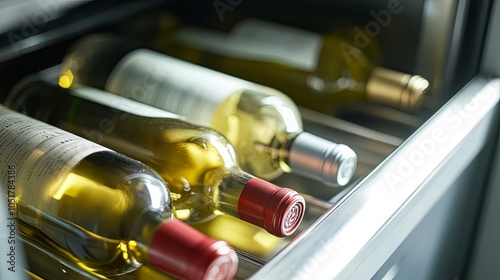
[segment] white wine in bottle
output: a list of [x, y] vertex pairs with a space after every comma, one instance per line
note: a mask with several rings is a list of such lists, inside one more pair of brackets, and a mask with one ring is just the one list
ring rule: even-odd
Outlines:
[[301, 117], [295, 104], [283, 93], [274, 89], [246, 81], [145, 49], [139, 49], [116, 37], [96, 34], [85, 38], [75, 44], [64, 59], [62, 72], [59, 80], [61, 86], [66, 87], [76, 84], [92, 86], [185, 116], [190, 121], [200, 125], [209, 126], [221, 132], [235, 147], [240, 165], [245, 170], [252, 174], [267, 179], [275, 178], [284, 171], [313, 178], [334, 186], [345, 185], [350, 181], [355, 170], [357, 159], [355, 152], [346, 145], [337, 144], [303, 131]]
[[33, 229], [37, 234], [25, 232], [25, 236], [37, 236], [48, 245], [69, 258], [82, 268], [101, 277], [115, 276], [135, 270], [143, 264], [147, 264], [176, 277], [187, 279], [226, 279], [234, 277], [238, 260], [235, 253], [225, 242], [210, 238], [182, 222], [173, 218], [170, 195], [162, 178], [144, 164], [104, 147], [9, 109], [0, 104], [0, 159], [2, 166], [0, 173], [2, 192], [11, 206], [9, 215], [27, 227], [18, 228]]
[[190, 26], [176, 27], [171, 26], [160, 33], [154, 49], [166, 54], [225, 73], [277, 89], [287, 94], [296, 103], [315, 110], [330, 114], [334, 114], [345, 105], [362, 101], [374, 102], [414, 114], [419, 111], [425, 93], [429, 85], [428, 81], [420, 76], [401, 72], [375, 65], [365, 51], [364, 46], [369, 38], [359, 39], [366, 34], [357, 32], [347, 32], [336, 34], [321, 34], [293, 27], [252, 18], [247, 18], [239, 21], [229, 33]]
[[171, 192], [175, 217], [190, 223], [197, 223], [207, 221], [222, 213], [233, 216], [263, 228], [270, 233], [279, 237], [291, 235], [298, 227], [303, 217], [305, 208], [304, 198], [294, 190], [279, 187], [244, 171], [238, 166], [234, 149], [224, 136], [212, 129], [191, 124], [170, 113], [123, 97], [92, 88], [80, 88], [64, 89], [55, 84], [41, 81], [32, 81], [18, 87], [8, 97], [9, 106], [29, 115], [108, 147], [147, 164], [162, 176]]

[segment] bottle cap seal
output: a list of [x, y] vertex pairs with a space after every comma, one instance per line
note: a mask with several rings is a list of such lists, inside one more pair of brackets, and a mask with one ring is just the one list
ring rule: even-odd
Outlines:
[[352, 149], [345, 145], [335, 143], [306, 132], [303, 132], [294, 139], [289, 151], [289, 164], [293, 172], [316, 179], [320, 179], [328, 185], [333, 186], [344, 186], [350, 181], [354, 174], [357, 163], [357, 155]]
[[175, 219], [164, 222], [154, 234], [149, 249], [148, 257], [151, 265], [156, 268], [166, 273], [179, 278], [186, 279], [214, 279], [218, 280], [233, 279], [237, 269], [238, 262], [238, 258], [234, 250], [225, 242], [208, 237], [185, 223]]
[[417, 112], [420, 108], [425, 93], [429, 86], [429, 82], [420, 76], [408, 74], [384, 68], [378, 67], [373, 70], [366, 87], [366, 94], [368, 99], [378, 103], [396, 108], [408, 112]]
[[305, 210], [305, 201], [303, 197], [294, 190], [286, 188], [281, 188], [267, 181], [257, 178], [253, 178], [247, 182], [241, 193], [238, 204], [238, 210], [239, 218], [243, 220], [263, 228], [273, 235], [280, 237], [288, 236], [295, 232], [302, 220]]

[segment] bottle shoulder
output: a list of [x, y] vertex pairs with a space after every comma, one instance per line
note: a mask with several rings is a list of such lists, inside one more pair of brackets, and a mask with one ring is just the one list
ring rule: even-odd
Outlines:
[[109, 150], [91, 154], [84, 158], [70, 173], [72, 180], [66, 181], [74, 186], [86, 187], [85, 185], [97, 186], [95, 195], [101, 195], [110, 194], [108, 203], [115, 204], [117, 208], [120, 204], [124, 207], [123, 211], [138, 211], [133, 216], [141, 214], [146, 208], [148, 212], [154, 213], [161, 219], [166, 219], [172, 217], [172, 210], [170, 193], [164, 180], [152, 169], [141, 162], [123, 155], [114, 151]]
[[280, 91], [268, 87], [257, 85], [255, 88], [244, 90], [241, 95], [240, 101], [237, 107], [244, 108], [249, 112], [253, 114], [254, 118], [259, 119], [272, 119], [276, 122], [278, 122], [278, 129], [283, 129], [289, 133], [293, 133], [302, 131], [302, 118], [299, 110], [296, 104], [292, 100], [292, 99]]

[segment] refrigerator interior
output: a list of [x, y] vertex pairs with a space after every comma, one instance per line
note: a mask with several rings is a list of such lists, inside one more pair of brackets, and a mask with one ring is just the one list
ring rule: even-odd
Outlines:
[[[166, 12], [173, 13], [183, 20], [195, 25], [226, 29], [240, 17], [254, 17], [318, 32], [326, 32], [339, 26], [365, 32], [368, 49], [376, 45], [380, 55], [380, 66], [423, 76], [432, 83], [420, 113], [410, 114], [383, 106], [365, 103], [348, 106], [338, 115], [332, 116], [301, 107], [305, 130], [335, 142], [348, 144], [358, 154], [358, 165], [352, 182], [344, 187], [331, 188], [315, 181], [289, 174], [282, 175], [272, 182], [297, 190], [306, 197], [307, 207], [306, 216], [297, 233], [282, 240], [267, 238], [244, 241], [267, 248], [264, 253], [239, 250], [240, 262], [237, 279], [461, 279], [477, 268], [469, 268], [470, 253], [475, 251], [476, 230], [487, 190], [492, 163], [499, 160], [491, 156], [498, 143], [498, 95], [500, 83], [494, 79], [500, 72], [492, 61], [499, 61], [491, 41], [498, 45], [498, 33], [489, 29], [500, 18], [498, 1], [442, 0], [408, 0], [346, 1], [342, 0], [276, 1], [188, 1], [34, 1], [4, 1], [0, 6], [0, 18], [5, 22], [0, 25], [0, 102], [4, 99], [14, 84], [27, 75], [41, 72], [55, 79], [65, 52], [76, 39], [95, 32], [117, 32], [141, 39], [155, 33], [155, 27], [147, 26], [134, 30], [144, 17]], [[20, 240], [26, 250], [28, 278], [63, 279], [95, 278], [49, 247], [20, 235]], [[171, 279], [145, 266], [134, 273], [112, 279]], [[481, 105], [481, 110], [469, 109], [477, 103]], [[496, 14], [489, 16], [494, 3]], [[442, 130], [446, 139], [436, 136]], [[478, 259], [485, 252], [476, 252]]]

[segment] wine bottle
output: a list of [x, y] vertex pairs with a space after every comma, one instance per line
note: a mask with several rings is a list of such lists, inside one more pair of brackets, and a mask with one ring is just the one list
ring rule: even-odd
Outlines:
[[9, 204], [9, 221], [22, 223], [28, 227], [15, 227], [32, 229], [37, 233], [23, 232], [28, 236], [36, 236], [86, 270], [101, 276], [116, 276], [136, 269], [145, 263], [176, 277], [187, 279], [226, 279], [234, 276], [238, 260], [234, 251], [225, 242], [210, 238], [177, 219], [173, 219], [170, 195], [162, 178], [144, 164], [99, 145], [9, 109], [0, 104], [0, 159], [2, 166], [0, 172], [2, 191]]
[[82, 39], [68, 53], [63, 62], [63, 68], [59, 81], [61, 86], [68, 87], [74, 84], [86, 85], [98, 88], [185, 116], [190, 122], [214, 128], [226, 136], [235, 147], [240, 165], [245, 171], [265, 179], [274, 179], [284, 171], [320, 180], [330, 185], [339, 186], [346, 185], [351, 179], [355, 169], [357, 159], [354, 151], [346, 145], [337, 144], [303, 131], [301, 117], [295, 104], [284, 94], [271, 88], [252, 83], [145, 49], [137, 49], [129, 43], [109, 35], [96, 34]]
[[168, 112], [119, 96], [92, 88], [68, 89], [61, 88], [55, 84], [36, 80], [22, 84], [10, 94], [6, 102], [10, 106], [26, 114], [113, 149], [150, 166], [166, 181], [172, 196], [174, 213], [177, 218], [190, 223], [202, 222], [214, 218], [216, 214], [222, 213], [236, 217], [265, 229], [270, 233], [279, 237], [288, 236], [294, 232], [303, 218], [305, 205], [304, 198], [294, 190], [279, 187], [243, 171], [237, 164], [234, 148], [223, 135], [212, 129], [191, 124]]
[[191, 26], [175, 27], [171, 26], [159, 34], [153, 49], [172, 56], [225, 73], [280, 90], [292, 98], [298, 104], [328, 114], [337, 114], [343, 106], [367, 101], [388, 106], [411, 113], [417, 113], [420, 109], [424, 94], [429, 86], [428, 81], [420, 76], [413, 75], [374, 65], [370, 56], [365, 53], [365, 47], [370, 38], [359, 29], [354, 28], [352, 32], [321, 34], [293, 27], [252, 18], [246, 18], [238, 22], [229, 33]]

